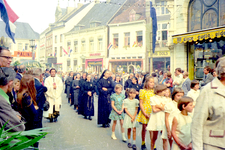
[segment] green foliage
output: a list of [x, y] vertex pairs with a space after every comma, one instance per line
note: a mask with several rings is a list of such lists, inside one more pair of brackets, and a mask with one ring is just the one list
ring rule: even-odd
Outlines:
[[17, 132], [9, 132], [9, 131], [17, 126], [14, 127], [5, 131], [4, 129], [7, 123], [5, 123], [3, 127], [0, 130], [0, 149], [3, 150], [9, 149], [12, 150], [18, 150], [27, 148], [31, 146], [37, 142], [41, 139], [46, 135], [49, 134], [45, 131], [41, 131], [47, 129], [45, 128], [33, 129], [33, 130]]
[[13, 65], [14, 66], [19, 66], [20, 64], [20, 62], [19, 61], [15, 61]]

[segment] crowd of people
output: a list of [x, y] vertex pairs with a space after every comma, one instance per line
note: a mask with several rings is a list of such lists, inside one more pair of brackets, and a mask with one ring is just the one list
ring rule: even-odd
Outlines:
[[[0, 49], [0, 122], [1, 128], [7, 121], [6, 130], [11, 128], [11, 132], [35, 129], [42, 127], [42, 118], [44, 117], [50, 120], [50, 122], [57, 122], [62, 104], [62, 96], [63, 90], [67, 97], [69, 103], [79, 115], [83, 115], [85, 119], [91, 120], [94, 115], [94, 99], [98, 99], [98, 105], [97, 124], [105, 128], [109, 128], [112, 121], [112, 133], [111, 138], [116, 140], [115, 129], [118, 119], [120, 123], [122, 136], [122, 141], [126, 142], [129, 148], [137, 149], [136, 142], [136, 128], [142, 126], [141, 138], [142, 140], [141, 149], [146, 149], [145, 139], [146, 131], [149, 131], [151, 143], [150, 145], [151, 149], [157, 148], [155, 145], [157, 138], [162, 138], [164, 150], [170, 149], [175, 150], [182, 149], [196, 149], [194, 150], [208, 149], [213, 150], [225, 148], [224, 124], [225, 104], [224, 98], [225, 82], [225, 57], [218, 59], [215, 65], [214, 72], [208, 65], [204, 69], [204, 77], [202, 81], [194, 80], [191, 81], [188, 77], [188, 72], [184, 71], [180, 68], [176, 68], [173, 80], [171, 72], [156, 71], [151, 74], [147, 73], [113, 74], [110, 70], [105, 70], [100, 77], [96, 74], [80, 73], [76, 73], [70, 72], [64, 75], [53, 68], [43, 73], [41, 69], [35, 68], [27, 70], [25, 66], [21, 65], [13, 70], [10, 66], [12, 57], [7, 56], [8, 49]], [[125, 134], [125, 129], [127, 129], [127, 137]], [[38, 147], [38, 142], [33, 146]]]

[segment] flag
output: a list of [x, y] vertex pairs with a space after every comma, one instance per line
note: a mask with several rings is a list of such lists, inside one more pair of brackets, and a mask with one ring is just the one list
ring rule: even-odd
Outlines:
[[109, 51], [111, 49], [112, 45], [111, 43], [110, 43], [107, 48]]
[[134, 43], [132, 47], [138, 46], [137, 45], [136, 41], [135, 40]]
[[13, 23], [19, 18], [15, 13], [10, 7], [6, 1], [7, 0], [0, 0], [0, 10], [1, 18], [5, 23], [6, 24], [5, 31], [7, 34], [13, 41], [15, 44], [15, 38], [14, 40], [16, 26]]
[[68, 53], [63, 47], [63, 51], [67, 56], [68, 54]]
[[37, 44], [35, 39], [35, 51], [37, 48]]
[[152, 19], [152, 50], [153, 54], [155, 51], [155, 47], [157, 32], [157, 21], [156, 10], [153, 6], [152, 8], [152, 2], [150, 2], [150, 16]]
[[70, 51], [69, 56], [70, 57], [71, 52], [72, 54], [72, 48], [71, 50], [69, 46]]

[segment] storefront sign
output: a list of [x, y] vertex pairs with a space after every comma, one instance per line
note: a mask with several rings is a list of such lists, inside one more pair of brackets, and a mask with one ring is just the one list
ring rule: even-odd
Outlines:
[[223, 28], [221, 29], [214, 29], [207, 31], [201, 31], [196, 33], [192, 33], [181, 35], [177, 35], [173, 36], [173, 43], [177, 44], [178, 43], [183, 43], [195, 41], [201, 41], [205, 39], [205, 40], [210, 39], [219, 38], [223, 36], [224, 38], [225, 36], [225, 29]]
[[28, 52], [18, 51], [14, 51], [14, 57], [32, 57], [32, 52]]
[[88, 66], [91, 65], [89, 66], [94, 65], [102, 65], [102, 61], [97, 61], [99, 62], [88, 62]]
[[92, 53], [94, 54], [90, 54], [90, 56], [100, 56], [102, 54], [100, 53]]
[[[170, 51], [155, 51], [155, 54], [154, 52], [153, 57], [170, 57]], [[149, 55], [149, 57], [150, 57], [150, 56]]]

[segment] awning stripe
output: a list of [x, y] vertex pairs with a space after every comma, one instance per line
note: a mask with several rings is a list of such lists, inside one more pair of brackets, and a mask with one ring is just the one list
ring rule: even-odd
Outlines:
[[225, 26], [224, 28], [208, 30], [204, 31], [200, 31], [193, 33], [195, 32], [189, 33], [188, 33], [180, 35], [174, 35], [173, 38], [173, 43], [177, 44], [180, 43], [185, 43], [195, 41], [201, 41], [205, 39], [206, 40], [208, 39], [221, 38], [222, 36], [225, 37]]

